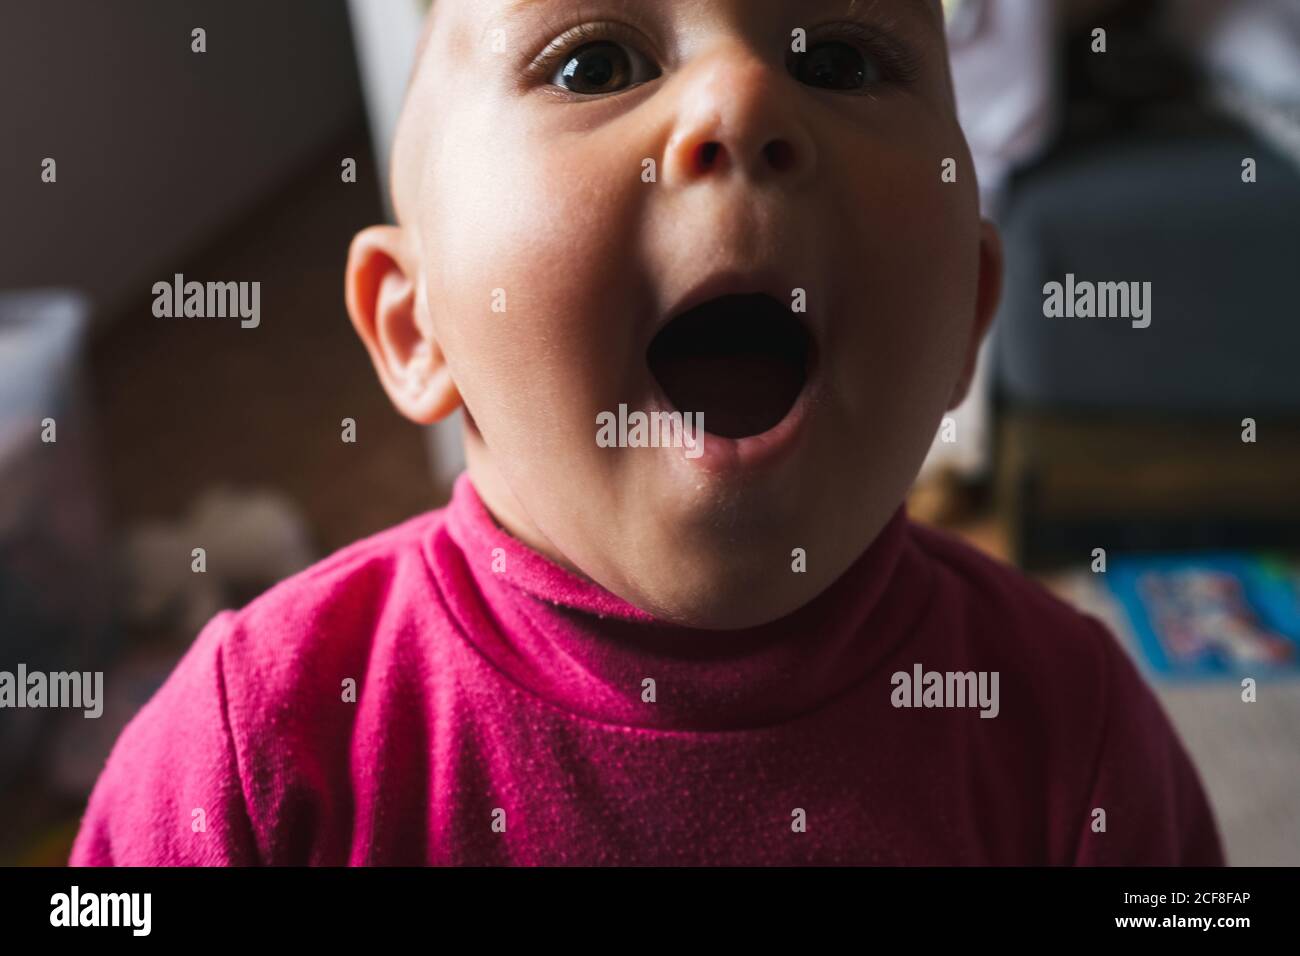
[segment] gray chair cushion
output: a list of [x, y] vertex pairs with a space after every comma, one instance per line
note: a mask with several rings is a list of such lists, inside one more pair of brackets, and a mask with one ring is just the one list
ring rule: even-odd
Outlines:
[[[1044, 164], [1018, 182], [1002, 223], [1007, 263], [1005, 295], [994, 333], [995, 374], [1000, 394], [1014, 402], [1045, 406], [1161, 412], [1300, 411], [1300, 176], [1287, 162], [1248, 136], [1232, 132], [1130, 140], [1072, 151]], [[1043, 285], [1063, 281], [1069, 272], [1081, 280], [1152, 282], [1152, 322], [1144, 330], [1121, 318], [1045, 318]], [[1246, 156], [1258, 160], [1258, 183], [1243, 184], [1241, 163]]]

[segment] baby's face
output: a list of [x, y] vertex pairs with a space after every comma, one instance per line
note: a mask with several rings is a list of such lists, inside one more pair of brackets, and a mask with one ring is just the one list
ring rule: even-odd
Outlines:
[[[648, 612], [700, 627], [734, 628], [776, 619], [818, 595], [860, 555], [901, 502], [947, 410], [962, 399], [978, 344], [996, 303], [1000, 262], [996, 236], [979, 218], [974, 171], [955, 116], [938, 4], [925, 0], [658, 0], [438, 0], [395, 145], [394, 190], [400, 225], [367, 230], [355, 242], [349, 267], [349, 306], [395, 404], [417, 421], [432, 421], [464, 403], [471, 474], [490, 511], [514, 535]], [[636, 426], [634, 413], [687, 412], [679, 447], [645, 447], [655, 430], [620, 435], [619, 419]]]

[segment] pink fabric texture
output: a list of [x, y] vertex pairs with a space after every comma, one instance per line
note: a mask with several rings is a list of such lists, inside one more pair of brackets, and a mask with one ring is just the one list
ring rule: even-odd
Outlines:
[[[815, 601], [777, 623], [739, 632], [711, 632], [666, 625], [530, 550], [498, 528], [464, 475], [450, 505], [352, 545], [206, 626], [166, 682], [121, 734], [93, 791], [71, 856], [73, 865], [739, 864], [1221, 864], [1221, 844], [1197, 774], [1158, 704], [1121, 648], [1098, 622], [1071, 609], [1026, 578], [945, 534], [915, 526], [901, 508], [855, 565]], [[983, 719], [977, 707], [896, 707], [893, 673], [998, 671], [999, 714]]]

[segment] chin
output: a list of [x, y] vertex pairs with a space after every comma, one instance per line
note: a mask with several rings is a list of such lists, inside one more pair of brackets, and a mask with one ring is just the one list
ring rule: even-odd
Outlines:
[[738, 546], [736, 553], [692, 559], [686, 555], [664, 565], [669, 571], [661, 580], [644, 573], [636, 574], [636, 593], [623, 595], [624, 599], [661, 619], [675, 624], [709, 630], [736, 630], [760, 626], [778, 620], [805, 605], [832, 583], [833, 578], [792, 571], [788, 552], [768, 549], [774, 560], [754, 561], [759, 549]]

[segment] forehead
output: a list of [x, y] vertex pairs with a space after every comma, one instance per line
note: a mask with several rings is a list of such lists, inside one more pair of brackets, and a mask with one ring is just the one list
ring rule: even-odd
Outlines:
[[[572, 8], [583, 12], [582, 0], [435, 0], [427, 0], [428, 13], [425, 17], [417, 47], [416, 61], [421, 58], [436, 26], [442, 25], [449, 8], [459, 8], [463, 15], [456, 20], [463, 30], [472, 22], [474, 13], [482, 14], [496, 20], [507, 20], [535, 11], [560, 11]], [[869, 12], [887, 16], [910, 12], [919, 14], [942, 32], [944, 28], [946, 7], [955, 5], [959, 0], [824, 0], [820, 3], [808, 0], [800, 0], [787, 5], [802, 11], [812, 6], [846, 14]], [[710, 0], [688, 0], [692, 5]], [[666, 5], [673, 0], [655, 0]], [[467, 38], [457, 37], [458, 42]]]
[[[955, 4], [958, 0], [839, 0], [838, 5], [853, 10], [865, 8], [913, 7], [941, 17], [946, 6]], [[495, 3], [475, 0], [467, 5], [480, 9], [488, 8], [498, 12], [514, 13], [533, 8], [552, 6], [557, 7], [580, 5], [579, 0], [499, 0]], [[800, 8], [817, 5], [805, 0], [799, 0], [799, 3], [788, 2], [784, 5]], [[746, 4], [755, 4], [761, 0], [746, 0]], [[693, 5], [698, 4], [702, 0], [687, 0]], [[661, 3], [668, 3], [672, 0], [656, 0]], [[769, 5], [779, 6], [779, 3], [773, 3], [769, 0]], [[439, 0], [444, 3], [448, 0]]]

